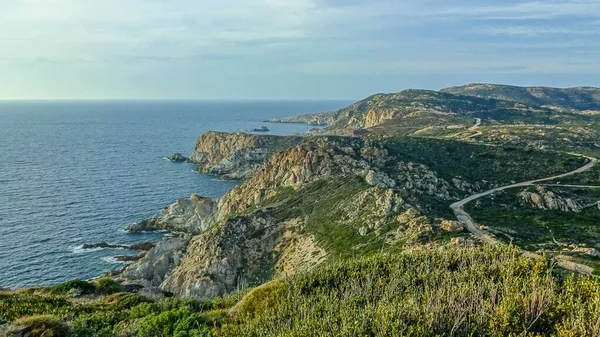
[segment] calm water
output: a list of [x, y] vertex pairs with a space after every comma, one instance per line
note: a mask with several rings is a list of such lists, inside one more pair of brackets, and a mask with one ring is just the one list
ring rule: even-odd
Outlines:
[[[179, 198], [187, 198], [193, 193], [218, 198], [236, 185], [231, 182], [225, 182], [193, 172], [194, 166], [187, 164], [173, 164], [163, 158], [175, 152], [190, 154], [199, 135], [208, 130], [229, 131], [242, 131], [261, 126], [264, 119], [342, 108], [350, 102], [331, 101], [307, 102], [128, 101], [80, 102], [0, 102], [0, 287], [23, 287], [43, 284], [50, 285], [76, 278], [92, 278], [110, 270], [122, 268], [110, 257], [132, 253], [120, 250], [81, 251], [81, 244], [101, 242], [128, 244], [159, 239], [161, 234], [132, 234], [122, 231], [125, 226], [153, 215]], [[306, 131], [309, 127], [302, 125], [269, 124], [273, 134], [288, 134]]]

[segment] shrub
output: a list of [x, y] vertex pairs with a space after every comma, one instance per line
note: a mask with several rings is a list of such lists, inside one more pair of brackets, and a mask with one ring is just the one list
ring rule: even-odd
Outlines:
[[99, 294], [112, 294], [117, 293], [122, 291], [122, 286], [117, 282], [111, 278], [109, 277], [104, 277], [100, 278], [95, 281], [96, 289]]
[[61, 337], [66, 336], [69, 331], [69, 327], [57, 317], [52, 315], [41, 315], [39, 316], [31, 316], [20, 318], [14, 322], [8, 332], [8, 335], [38, 337]]
[[64, 295], [75, 292], [75, 295], [82, 295], [93, 294], [96, 289], [95, 285], [89, 282], [80, 280], [73, 280], [55, 286], [50, 290], [54, 294], [60, 294]]

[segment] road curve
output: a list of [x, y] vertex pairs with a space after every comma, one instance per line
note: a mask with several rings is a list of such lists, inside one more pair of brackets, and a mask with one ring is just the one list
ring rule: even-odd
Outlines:
[[[475, 124], [471, 127], [470, 126], [469, 130], [475, 130], [480, 126], [482, 121], [481, 118], [475, 118], [476, 120]], [[470, 139], [481, 135], [484, 134], [480, 131], [477, 131], [475, 134], [462, 138], [464, 140]]]
[[[587, 158], [589, 162], [577, 169], [570, 172], [545, 178], [518, 183], [496, 188], [470, 196], [460, 201], [453, 203], [450, 207], [454, 212], [459, 222], [476, 237], [487, 244], [494, 245], [501, 244], [498, 240], [482, 231], [476, 226], [474, 221], [468, 213], [464, 210], [464, 206], [469, 203], [482, 197], [490, 195], [497, 192], [517, 187], [531, 186], [538, 183], [562, 178], [587, 171], [594, 167], [598, 159], [579, 154], [571, 154], [577, 156]], [[558, 259], [558, 264], [564, 268], [587, 274], [591, 274], [594, 270], [587, 266], [564, 260], [565, 259]], [[531, 252], [525, 252], [524, 255], [530, 257], [539, 257], [539, 255]], [[558, 186], [569, 186], [567, 185], [555, 185]]]

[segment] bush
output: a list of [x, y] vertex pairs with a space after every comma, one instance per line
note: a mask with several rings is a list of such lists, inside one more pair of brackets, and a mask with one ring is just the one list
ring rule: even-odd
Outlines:
[[50, 290], [54, 294], [60, 294], [64, 295], [68, 294], [81, 295], [93, 294], [96, 289], [95, 285], [89, 282], [80, 280], [73, 280], [55, 286]]
[[100, 278], [95, 281], [96, 289], [99, 294], [112, 294], [117, 293], [122, 291], [122, 286], [117, 282], [111, 278], [109, 277], [104, 277]]
[[110, 309], [115, 311], [128, 310], [139, 305], [143, 303], [151, 303], [152, 301], [143, 297], [139, 296], [135, 294], [123, 293], [118, 293], [107, 297], [105, 301], [109, 306], [110, 304]]
[[32, 316], [20, 318], [14, 322], [8, 332], [8, 336], [12, 335], [17, 336], [44, 337], [61, 337], [66, 336], [69, 331], [69, 327], [57, 317], [52, 315], [42, 315], [40, 316]]

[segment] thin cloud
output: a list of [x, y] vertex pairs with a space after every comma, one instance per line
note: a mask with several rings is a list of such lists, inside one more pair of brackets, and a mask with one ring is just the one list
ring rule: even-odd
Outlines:
[[503, 27], [486, 27], [475, 32], [478, 34], [500, 36], [521, 36], [536, 37], [544, 35], [600, 35], [600, 30], [586, 29], [578, 29], [559, 27], [537, 26], [507, 26]]

